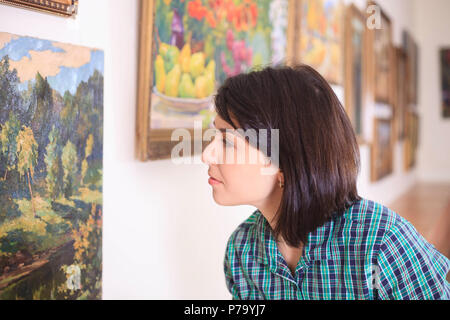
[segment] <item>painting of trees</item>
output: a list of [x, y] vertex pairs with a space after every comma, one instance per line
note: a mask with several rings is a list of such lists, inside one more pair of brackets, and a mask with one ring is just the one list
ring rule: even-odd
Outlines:
[[17, 157], [18, 161], [17, 165], [17, 169], [21, 177], [22, 176], [26, 176], [27, 178], [30, 195], [33, 211], [34, 216], [36, 216], [36, 211], [33, 199], [33, 194], [31, 185], [35, 166], [37, 162], [37, 153], [38, 145], [35, 140], [33, 133], [30, 127], [23, 126], [22, 130], [18, 134], [16, 139], [17, 147]]
[[49, 142], [46, 148], [45, 153], [45, 157], [44, 159], [46, 166], [47, 175], [45, 179], [48, 193], [50, 198], [53, 200], [57, 199], [60, 195], [62, 191], [62, 165], [60, 157], [58, 151], [58, 147], [59, 143], [57, 130], [54, 125], [49, 135]]
[[[0, 299], [101, 299], [102, 254], [101, 250], [102, 216], [103, 107], [103, 51], [27, 37], [17, 36], [0, 32]], [[35, 62], [31, 51], [40, 53], [40, 59]], [[80, 57], [86, 57], [84, 62], [77, 61]], [[52, 57], [58, 53], [58, 60]]]
[[64, 181], [64, 193], [67, 198], [72, 195], [75, 184], [77, 172], [77, 156], [75, 147], [69, 140], [63, 149], [61, 158], [64, 172], [63, 183]]
[[5, 170], [3, 180], [6, 180], [8, 170], [14, 169], [16, 162], [16, 149], [17, 145], [15, 142], [20, 130], [20, 123], [18, 119], [13, 112], [10, 112], [8, 121], [3, 125], [1, 125], [0, 140], [0, 145], [1, 147], [0, 151], [3, 157], [5, 166]]

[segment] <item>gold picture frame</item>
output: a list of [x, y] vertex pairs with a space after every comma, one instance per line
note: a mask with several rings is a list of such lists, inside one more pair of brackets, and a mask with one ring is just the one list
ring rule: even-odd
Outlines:
[[53, 14], [65, 17], [75, 17], [77, 13], [78, 7], [78, 0], [0, 0], [0, 4], [5, 4], [21, 8], [34, 10], [42, 12], [47, 13]]
[[367, 98], [367, 72], [366, 33], [365, 16], [353, 3], [346, 8], [345, 15], [345, 88], [345, 108], [351, 121], [359, 144], [364, 144], [363, 132], [364, 124], [363, 120], [364, 108]]
[[374, 138], [371, 147], [371, 181], [374, 182], [379, 180], [387, 176], [393, 172], [393, 123], [392, 119], [388, 119], [374, 118]]
[[[155, 26], [161, 15], [156, 17], [156, 5], [167, 5], [166, 1], [157, 0], [141, 0], [140, 5], [140, 17], [139, 26], [140, 30], [139, 41], [139, 57], [136, 123], [135, 157], [141, 161], [169, 159], [173, 148], [181, 141], [172, 141], [171, 137], [174, 130], [180, 128], [191, 137], [190, 145], [192, 151], [190, 155], [180, 154], [181, 157], [193, 156], [197, 154], [199, 150], [198, 146], [202, 146], [202, 151], [210, 142], [201, 140], [195, 136], [195, 128], [172, 127], [162, 126], [159, 128], [152, 127], [152, 122], [156, 120], [152, 110], [157, 108], [152, 104], [152, 100], [155, 96], [161, 101], [165, 103], [177, 103], [178, 98], [172, 99], [168, 99], [162, 95], [158, 95], [159, 90], [154, 91], [159, 81], [157, 80], [153, 83], [156, 78], [156, 72], [155, 59], [153, 55], [156, 51], [156, 46], [161, 44], [160, 35]], [[294, 55], [295, 38], [296, 0], [286, 0], [289, 8], [286, 12], [287, 25], [286, 29], [286, 45], [285, 58], [286, 64], [292, 64], [295, 62]], [[194, 1], [190, 9], [189, 14], [195, 14], [197, 20], [202, 13], [194, 7], [200, 5]], [[184, 35], [189, 34], [191, 30], [184, 29]], [[172, 0], [171, 4], [173, 8], [178, 2]], [[194, 52], [194, 48], [198, 43], [192, 43], [192, 53]], [[179, 39], [175, 34], [175, 45]], [[214, 23], [211, 18], [207, 23]], [[211, 113], [206, 115], [212, 119]], [[165, 32], [167, 28], [164, 29], [160, 32]], [[199, 30], [194, 29], [194, 33]], [[212, 31], [210, 35], [215, 35]], [[220, 30], [214, 30], [215, 33]], [[208, 41], [204, 40], [204, 44]]]

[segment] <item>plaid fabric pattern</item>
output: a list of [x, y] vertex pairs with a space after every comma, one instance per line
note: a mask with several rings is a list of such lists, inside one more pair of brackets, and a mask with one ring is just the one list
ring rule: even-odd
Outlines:
[[269, 224], [258, 209], [234, 231], [229, 238], [224, 259], [224, 269], [227, 288], [234, 299], [426, 299], [450, 299], [450, 284], [445, 280], [450, 267], [450, 260], [424, 239], [408, 221], [390, 209], [376, 202], [364, 198], [356, 202], [341, 215], [336, 215], [322, 226], [309, 234], [300, 259], [293, 275], [277, 247]]

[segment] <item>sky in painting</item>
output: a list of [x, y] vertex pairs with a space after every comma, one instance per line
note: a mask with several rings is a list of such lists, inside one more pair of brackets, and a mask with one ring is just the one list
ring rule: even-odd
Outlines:
[[19, 89], [27, 89], [29, 81], [34, 81], [37, 72], [47, 79], [52, 88], [56, 90], [62, 95], [67, 90], [74, 94], [78, 85], [82, 81], [87, 81], [90, 76], [97, 70], [103, 74], [104, 70], [104, 53], [100, 50], [79, 46], [22, 36], [18, 36], [7, 33], [0, 33], [0, 60], [7, 54], [10, 59], [10, 68], [17, 70], [20, 81]]

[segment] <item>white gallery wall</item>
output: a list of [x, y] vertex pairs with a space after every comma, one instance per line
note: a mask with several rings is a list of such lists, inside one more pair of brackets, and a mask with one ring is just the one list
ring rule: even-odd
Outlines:
[[418, 177], [421, 181], [450, 182], [450, 118], [442, 119], [441, 96], [440, 63], [439, 52], [440, 48], [450, 48], [450, 20], [448, 16], [450, 9], [450, 0], [434, 0], [428, 1], [414, 0], [414, 23], [417, 29], [416, 38], [420, 49], [419, 54], [422, 62], [419, 68], [419, 89], [418, 103], [421, 129], [419, 138], [421, 149], [418, 155]]
[[[225, 285], [223, 270], [223, 258], [227, 240], [232, 231], [256, 209], [249, 206], [227, 207], [218, 206], [212, 199], [211, 187], [207, 182], [207, 166], [202, 164], [176, 165], [169, 160], [143, 163], [135, 160], [134, 153], [137, 77], [138, 31], [139, 2], [135, 0], [81, 0], [76, 20], [68, 19], [0, 5], [0, 31], [104, 49], [105, 54], [104, 129], [104, 172], [103, 289], [103, 298], [111, 299], [226, 299], [230, 297]], [[415, 21], [422, 29], [418, 32], [421, 51], [421, 72], [425, 78], [421, 79], [420, 107], [424, 123], [419, 150], [419, 171], [413, 170], [407, 173], [403, 172], [402, 143], [398, 142], [395, 148], [394, 174], [374, 184], [370, 184], [370, 151], [368, 146], [360, 147], [362, 164], [358, 187], [361, 195], [384, 204], [388, 204], [411, 187], [418, 176], [426, 178], [450, 173], [449, 151], [445, 149], [445, 137], [450, 137], [450, 127], [448, 123], [435, 126], [433, 121], [437, 121], [438, 93], [437, 65], [432, 64], [432, 71], [423, 72], [436, 53], [426, 51], [423, 46], [430, 43], [436, 47], [439, 39], [427, 39], [427, 34], [432, 31], [449, 10], [448, 2], [417, 0], [414, 4], [424, 15], [414, 21], [413, 0], [379, 0], [379, 4], [384, 8], [393, 20], [394, 43], [401, 44], [401, 31], [404, 27], [414, 33]], [[445, 156], [444, 160], [430, 159], [427, 153], [437, 153]], [[428, 112], [437, 114], [427, 116], [422, 113], [426, 104]], [[354, 1], [362, 8], [364, 1]], [[427, 8], [430, 3], [436, 7]], [[436, 11], [440, 16], [434, 18]], [[441, 4], [446, 10], [439, 9]]]

